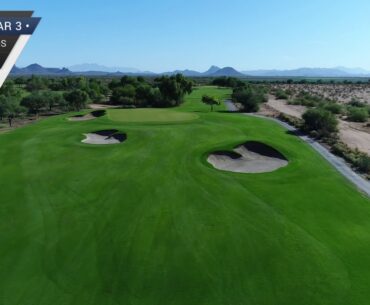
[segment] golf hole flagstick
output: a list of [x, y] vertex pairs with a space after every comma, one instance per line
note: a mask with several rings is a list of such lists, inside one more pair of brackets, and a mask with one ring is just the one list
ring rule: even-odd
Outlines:
[[34, 11], [0, 11], [0, 88], [8, 76], [29, 39], [35, 30], [41, 19], [42, 18], [32, 17]]

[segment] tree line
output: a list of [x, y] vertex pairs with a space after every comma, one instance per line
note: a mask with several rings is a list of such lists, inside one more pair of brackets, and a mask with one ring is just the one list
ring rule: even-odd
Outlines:
[[118, 80], [113, 80], [109, 85], [109, 87], [112, 92], [110, 99], [110, 103], [116, 105], [121, 105], [124, 107], [172, 107], [180, 105], [183, 101], [186, 94], [191, 94], [193, 87], [193, 82], [180, 74], [173, 76], [164, 76], [154, 79], [154, 81], [150, 82], [141, 77], [133, 77], [125, 76]]
[[11, 127], [14, 118], [29, 115], [37, 115], [44, 113], [78, 111], [86, 107], [89, 102], [102, 103], [106, 103], [128, 107], [169, 107], [176, 106], [182, 103], [185, 95], [191, 93], [193, 86], [193, 82], [179, 74], [171, 77], [166, 76], [160, 77], [153, 80], [146, 80], [142, 77], [131, 77], [125, 76], [120, 79], [105, 79], [78, 77], [68, 77], [52, 78], [33, 76], [28, 78], [24, 77], [20, 77], [6, 81], [6, 82], [0, 90], [0, 120], [7, 119]]

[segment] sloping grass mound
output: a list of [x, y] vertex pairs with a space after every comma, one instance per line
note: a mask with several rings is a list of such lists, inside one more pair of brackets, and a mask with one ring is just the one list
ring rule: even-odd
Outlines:
[[207, 160], [211, 164], [217, 169], [240, 173], [258, 173], [271, 172], [288, 165], [288, 161], [283, 154], [270, 146], [260, 142], [254, 141], [249, 141], [241, 145], [235, 147], [233, 151], [220, 151], [210, 154]]

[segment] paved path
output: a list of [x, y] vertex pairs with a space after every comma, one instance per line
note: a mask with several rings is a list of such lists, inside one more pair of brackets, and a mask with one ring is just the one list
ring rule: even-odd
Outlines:
[[[320, 144], [307, 136], [299, 136], [300, 138], [311, 146], [333, 166], [346, 178], [351, 182], [361, 191], [370, 197], [370, 182], [365, 179], [353, 171], [342, 158], [337, 157], [324, 147]], [[274, 121], [282, 126], [288, 130], [293, 132], [297, 132], [298, 130], [290, 125], [284, 122], [277, 119], [254, 114], [244, 114], [246, 115], [258, 117]], [[225, 104], [228, 110], [233, 112], [237, 111], [236, 106], [230, 101], [225, 101]]]

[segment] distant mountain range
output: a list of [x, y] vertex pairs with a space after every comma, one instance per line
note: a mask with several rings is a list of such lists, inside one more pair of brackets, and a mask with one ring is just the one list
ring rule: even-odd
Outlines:
[[188, 77], [217, 77], [221, 76], [238, 77], [245, 77], [247, 76], [231, 67], [226, 67], [222, 68], [215, 66], [211, 66], [208, 70], [204, 72], [200, 72], [192, 70], [174, 70], [176, 71], [161, 73], [167, 75], [172, 75], [180, 73]]
[[69, 70], [73, 72], [88, 72], [95, 71], [109, 73], [123, 72], [130, 73], [138, 73], [142, 72], [139, 69], [126, 67], [109, 67], [101, 65], [96, 64], [92, 64], [84, 63], [86, 64], [75, 65], [68, 67]]
[[337, 67], [335, 68], [302, 68], [291, 70], [262, 70], [246, 71], [242, 71], [242, 73], [248, 75], [252, 76], [265, 77], [366, 77], [370, 76], [370, 72], [360, 68], [354, 69], [347, 68], [343, 67]]
[[56, 76], [71, 76], [75, 75], [98, 76], [112, 76], [135, 75], [151, 76], [172, 75], [180, 73], [188, 77], [218, 77], [222, 76], [235, 77], [318, 77], [370, 77], [370, 71], [359, 68], [348, 68], [344, 67], [328, 68], [302, 68], [291, 70], [265, 70], [239, 71], [231, 67], [226, 67], [222, 68], [215, 66], [211, 66], [206, 72], [201, 72], [187, 69], [183, 70], [176, 70], [171, 72], [157, 73], [146, 71], [141, 71], [135, 68], [115, 67], [108, 67], [95, 64], [87, 64], [77, 65], [67, 68], [45, 68], [38, 64], [33, 64], [23, 68], [14, 67], [11, 73], [14, 76], [33, 75]]
[[36, 64], [32, 64], [24, 68], [13, 67], [12, 71], [11, 72], [12, 75], [67, 75], [72, 74], [72, 72], [65, 68], [59, 69], [61, 68], [47, 68], [43, 67], [40, 65]]

